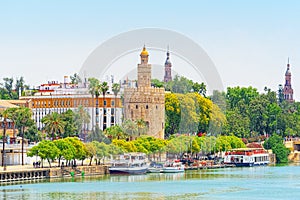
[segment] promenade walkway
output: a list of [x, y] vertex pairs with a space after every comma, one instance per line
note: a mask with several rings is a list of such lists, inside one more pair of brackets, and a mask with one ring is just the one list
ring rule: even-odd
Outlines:
[[4, 167], [1, 166], [0, 168], [0, 172], [7, 172], [22, 171], [28, 171], [34, 169], [36, 169], [31, 165], [14, 165], [10, 166], [6, 166], [6, 170], [5, 171]]

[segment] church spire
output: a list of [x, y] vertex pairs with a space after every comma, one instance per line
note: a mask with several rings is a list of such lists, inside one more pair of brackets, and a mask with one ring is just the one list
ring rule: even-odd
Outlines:
[[170, 61], [169, 44], [167, 48], [167, 54], [166, 52], [167, 57], [165, 63], [165, 71], [164, 82], [168, 82], [172, 80], [171, 69], [172, 65]]
[[289, 102], [294, 102], [293, 95], [293, 91], [291, 81], [291, 75], [289, 59], [288, 57], [287, 67], [285, 75], [285, 82], [283, 91], [284, 97], [285, 100]]

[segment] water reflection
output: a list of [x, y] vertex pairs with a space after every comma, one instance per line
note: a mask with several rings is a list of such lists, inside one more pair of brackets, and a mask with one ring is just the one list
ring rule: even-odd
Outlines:
[[0, 199], [79, 199], [162, 199], [244, 199], [254, 199], [253, 193], [256, 199], [281, 199], [294, 199], [299, 195], [300, 187], [299, 183], [300, 173], [300, 168], [296, 165], [271, 167], [235, 168], [227, 168], [207, 170], [197, 170], [187, 171], [183, 173], [172, 173], [168, 174], [160, 173], [152, 173], [144, 175], [118, 176], [116, 175], [112, 176], [108, 175], [93, 177], [81, 177], [57, 179], [45, 180], [38, 182], [20, 182], [16, 184], [2, 184], [0, 191]]

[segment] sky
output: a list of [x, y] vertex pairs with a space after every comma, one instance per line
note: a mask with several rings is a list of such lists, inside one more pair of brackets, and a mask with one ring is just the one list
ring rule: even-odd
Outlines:
[[[84, 62], [97, 46], [114, 36], [124, 32], [142, 28], [152, 27], [173, 30], [190, 38], [202, 47], [214, 63], [222, 80], [224, 88], [238, 86], [246, 87], [251, 86], [262, 92], [265, 86], [274, 90], [278, 90], [278, 84], [284, 84], [284, 75], [288, 58], [291, 64], [292, 82], [295, 100], [300, 101], [300, 28], [299, 24], [300, 14], [300, 1], [284, 0], [247, 0], [241, 1], [235, 0], [219, 1], [215, 0], [181, 1], [161, 1], [157, 0], [149, 1], [94, 1], [90, 0], [82, 1], [54, 0], [50, 1], [34, 0], [21, 1], [11, 0], [0, 0], [0, 83], [3, 77], [24, 77], [26, 82], [32, 86], [36, 86], [49, 80], [63, 81], [63, 75], [72, 75], [80, 70]], [[173, 66], [179, 65], [174, 58]], [[124, 65], [128, 64], [125, 59]]]

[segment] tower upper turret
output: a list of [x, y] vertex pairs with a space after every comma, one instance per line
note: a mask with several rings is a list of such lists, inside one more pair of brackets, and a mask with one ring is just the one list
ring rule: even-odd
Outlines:
[[146, 49], [145, 44], [143, 48], [143, 49], [140, 55], [141, 59], [141, 64], [148, 64], [148, 60], [149, 54], [147, 50]]

